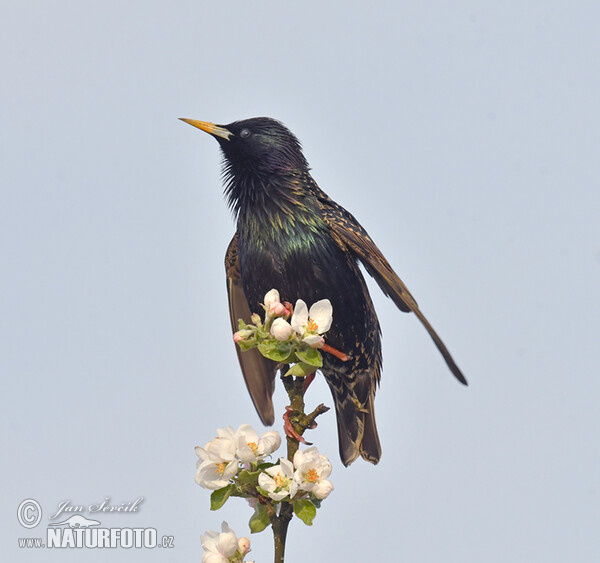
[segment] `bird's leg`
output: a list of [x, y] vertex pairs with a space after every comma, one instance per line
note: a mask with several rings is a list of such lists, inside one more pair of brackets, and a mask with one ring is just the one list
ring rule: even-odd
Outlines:
[[297, 441], [306, 445], [313, 445], [306, 441], [294, 428], [293, 424], [290, 420], [290, 413], [294, 412], [293, 406], [285, 406], [285, 412], [283, 416], [284, 424], [284, 432], [287, 437]]
[[288, 442], [288, 450], [293, 449], [294, 454], [298, 447], [298, 443], [302, 443], [306, 445], [312, 445], [301, 436], [308, 429], [313, 429], [317, 426], [316, 419], [319, 415], [326, 412], [330, 409], [323, 404], [318, 405], [316, 409], [308, 415], [304, 412], [304, 394], [306, 390], [315, 377], [315, 372], [305, 377], [282, 376], [282, 381], [290, 399], [291, 404], [286, 407], [286, 411], [283, 416], [284, 422], [284, 429]]

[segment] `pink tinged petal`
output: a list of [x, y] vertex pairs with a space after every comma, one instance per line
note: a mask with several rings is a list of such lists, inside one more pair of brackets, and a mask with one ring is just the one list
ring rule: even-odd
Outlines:
[[236, 342], [237, 343], [246, 339], [252, 335], [252, 331], [247, 329], [243, 329], [234, 333], [233, 338], [235, 343]]
[[318, 348], [316, 349], [322, 348], [325, 342], [324, 338], [322, 336], [318, 335], [310, 335], [304, 338], [303, 337], [303, 341], [313, 348]]
[[280, 303], [280, 295], [277, 289], [271, 289], [264, 297], [264, 304], [267, 308], [268, 309], [274, 303]]
[[287, 321], [280, 317], [274, 320], [270, 331], [273, 336], [279, 341], [283, 341], [288, 339], [292, 332], [292, 327]]
[[245, 537], [242, 537], [238, 539], [238, 548], [239, 552], [243, 555], [246, 555], [250, 550], [250, 542], [249, 538]]
[[302, 299], [298, 299], [294, 307], [294, 314], [292, 315], [291, 324], [292, 328], [300, 335], [304, 334], [306, 327], [308, 323], [308, 308], [306, 304]]
[[333, 309], [331, 303], [328, 299], [323, 299], [313, 304], [310, 309], [309, 316], [318, 326], [317, 332], [320, 334], [327, 332], [331, 328]]
[[269, 306], [268, 311], [270, 316], [279, 317], [281, 317], [285, 315], [286, 311], [286, 306], [279, 302], [277, 303], [273, 303]]

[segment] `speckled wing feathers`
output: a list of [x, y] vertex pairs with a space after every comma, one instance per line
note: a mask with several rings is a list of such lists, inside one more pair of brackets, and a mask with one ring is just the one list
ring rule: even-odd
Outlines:
[[391, 298], [401, 311], [415, 313], [431, 337], [455, 377], [462, 383], [467, 385], [467, 381], [443, 342], [422, 312], [413, 296], [364, 229], [353, 216], [323, 193], [322, 191], [319, 198], [324, 218], [337, 237], [338, 243], [344, 245], [365, 267], [368, 272], [377, 282], [385, 295]]

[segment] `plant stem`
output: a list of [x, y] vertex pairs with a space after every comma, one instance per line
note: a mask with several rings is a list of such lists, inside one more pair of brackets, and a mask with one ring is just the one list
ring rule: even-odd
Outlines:
[[[304, 391], [305, 377], [281, 376], [283, 383], [290, 400], [290, 405], [293, 413], [289, 419], [297, 433], [301, 436], [307, 428], [314, 428], [316, 417], [330, 409], [321, 404], [310, 414], [305, 414]], [[281, 502], [279, 514], [271, 517], [271, 522], [274, 536], [275, 556], [274, 563], [284, 563], [285, 545], [288, 527], [293, 515], [293, 504], [289, 502]], [[293, 463], [293, 457], [299, 447], [299, 441], [287, 435], [287, 459]]]

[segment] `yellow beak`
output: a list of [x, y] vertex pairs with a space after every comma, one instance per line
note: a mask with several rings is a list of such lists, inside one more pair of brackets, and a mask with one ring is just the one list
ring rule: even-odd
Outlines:
[[181, 118], [179, 119], [210, 134], [214, 136], [220, 137], [227, 140], [234, 134], [224, 127], [209, 122], [205, 122], [186, 118]]

